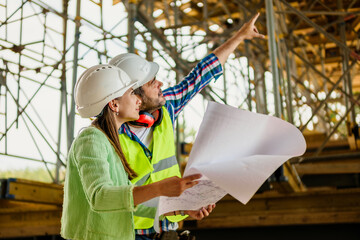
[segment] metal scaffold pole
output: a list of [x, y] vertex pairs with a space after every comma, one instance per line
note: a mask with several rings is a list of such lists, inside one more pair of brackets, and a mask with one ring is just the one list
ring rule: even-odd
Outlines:
[[271, 0], [267, 0], [265, 1], [266, 9], [266, 20], [268, 35], [268, 41], [269, 53], [271, 64], [271, 69], [273, 81], [274, 100], [275, 110], [275, 116], [280, 117], [281, 117], [281, 103], [282, 103], [280, 94], [279, 89], [280, 86], [279, 75], [277, 64], [277, 50], [275, 35], [275, 24], [273, 8], [273, 1]]
[[134, 53], [135, 51], [135, 29], [136, 15], [137, 1], [135, 0], [129, 0], [128, 3], [129, 4], [128, 8], [128, 50], [130, 53]]
[[81, 21], [80, 23], [81, 17], [80, 13], [81, 7], [81, 0], [77, 0], [76, 10], [75, 27], [75, 36], [74, 47], [73, 64], [72, 85], [72, 90], [71, 99], [70, 106], [71, 104], [70, 112], [68, 116], [67, 146], [68, 150], [69, 150], [74, 137], [75, 110], [74, 89], [76, 82], [77, 78], [78, 62], [79, 47], [80, 37], [80, 31]]

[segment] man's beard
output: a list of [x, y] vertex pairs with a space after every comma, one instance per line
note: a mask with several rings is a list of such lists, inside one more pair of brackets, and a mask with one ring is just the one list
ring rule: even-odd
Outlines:
[[156, 110], [161, 108], [165, 103], [165, 100], [163, 104], [160, 99], [161, 98], [156, 99], [152, 99], [148, 98], [145, 96], [143, 96], [142, 99], [142, 103], [140, 107], [141, 112], [142, 111], [145, 111], [150, 113]]

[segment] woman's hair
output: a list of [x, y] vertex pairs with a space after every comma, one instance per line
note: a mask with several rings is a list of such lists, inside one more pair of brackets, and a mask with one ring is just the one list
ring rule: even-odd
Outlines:
[[129, 165], [121, 148], [118, 134], [118, 130], [117, 130], [114, 117], [111, 113], [112, 112], [108, 104], [104, 107], [104, 108], [102, 112], [92, 123], [92, 125], [103, 131], [114, 148], [120, 159], [123, 165], [125, 170], [128, 174], [128, 177], [130, 180], [136, 177], [137, 177], [137, 175], [133, 169]]

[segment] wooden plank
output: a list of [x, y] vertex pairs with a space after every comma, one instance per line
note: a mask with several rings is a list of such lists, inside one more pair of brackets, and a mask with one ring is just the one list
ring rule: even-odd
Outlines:
[[[328, 147], [329, 148], [337, 148], [350, 149], [350, 148], [349, 144], [347, 140], [337, 140], [335, 141], [328, 141], [325, 146], [325, 149], [322, 151], [326, 151]], [[316, 150], [318, 148], [323, 144], [323, 140], [318, 140], [320, 141], [314, 141], [308, 142], [307, 140], [307, 151], [311, 150], [312, 149]]]
[[290, 194], [278, 193], [274, 191], [261, 194], [257, 194], [251, 199], [247, 205], [242, 204], [232, 197], [227, 196], [217, 203], [216, 207], [209, 217], [195, 223], [198, 228], [224, 228], [233, 227], [268, 226], [314, 224], [345, 223], [360, 223], [360, 189], [345, 189], [347, 190], [325, 191], [312, 191], [293, 193]]
[[23, 202], [14, 200], [6, 199], [0, 199], [0, 213], [17, 212], [21, 213], [22, 212], [41, 211], [53, 210], [57, 210], [61, 208], [61, 206], [50, 204], [43, 204], [27, 202]]
[[10, 199], [33, 202], [41, 203], [56, 204], [61, 205], [63, 200], [63, 186], [55, 184], [32, 181], [27, 180], [11, 178], [7, 180], [7, 184], [6, 189], [5, 198]]
[[220, 228], [245, 227], [262, 226], [269, 226], [292, 225], [317, 224], [324, 224], [355, 223], [353, 222], [360, 223], [360, 212], [354, 212], [350, 211], [348, 212], [342, 212], [330, 213], [326, 212], [314, 213], [303, 213], [299, 214], [295, 213], [279, 214], [270, 214], [272, 215], [263, 214], [244, 216], [227, 216], [220, 218], [213, 218], [209, 217], [204, 220], [197, 222], [197, 229]]
[[0, 199], [0, 238], [15, 237], [25, 237], [49, 235], [60, 235], [60, 222], [62, 209], [61, 206], [46, 204], [29, 203], [11, 200]]
[[26, 237], [41, 236], [56, 235], [60, 235], [60, 223], [55, 225], [56, 224], [52, 225], [48, 222], [44, 222], [44, 224], [40, 226], [28, 225], [29, 226], [15, 227], [11, 226], [5, 229], [0, 229], [0, 238], [5, 238]]
[[317, 162], [308, 162], [310, 163], [305, 162], [297, 164], [294, 164], [295, 168], [299, 175], [314, 174], [345, 174], [360, 173], [360, 159], [345, 159], [341, 160], [334, 160], [324, 161], [324, 160]]

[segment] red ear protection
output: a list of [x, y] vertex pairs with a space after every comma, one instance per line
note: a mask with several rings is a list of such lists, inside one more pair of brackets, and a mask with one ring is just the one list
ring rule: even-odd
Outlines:
[[138, 123], [141, 126], [147, 127], [148, 128], [152, 126], [154, 124], [155, 120], [154, 116], [151, 114], [147, 112], [140, 112], [139, 115], [140, 115], [139, 119], [134, 122]]
[[148, 128], [152, 127], [152, 126], [156, 127], [157, 126], [161, 123], [163, 115], [162, 113], [162, 109], [159, 110], [155, 110], [159, 113], [157, 114], [158, 116], [156, 120], [153, 115], [147, 112], [141, 111], [140, 111], [139, 115], [140, 115], [139, 119], [135, 121], [132, 121], [131, 124], [138, 126], [142, 126]]

